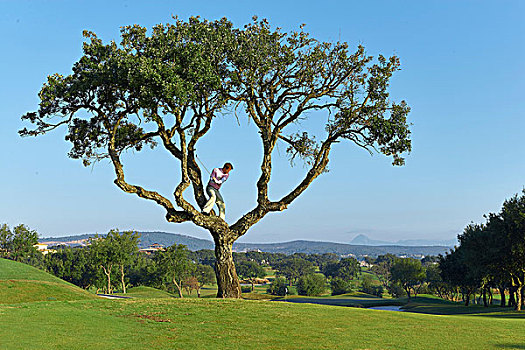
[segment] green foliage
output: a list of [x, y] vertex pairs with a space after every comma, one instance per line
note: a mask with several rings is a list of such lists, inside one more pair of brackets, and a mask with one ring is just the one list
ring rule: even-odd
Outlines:
[[35, 231], [30, 229], [22, 223], [11, 230], [7, 224], [3, 224], [0, 228], [0, 256], [9, 259], [30, 264], [31, 265], [40, 267], [43, 260], [42, 254], [34, 247], [38, 242], [38, 233]]
[[371, 276], [367, 274], [365, 274], [362, 279], [360, 284], [359, 291], [372, 295], [380, 297], [382, 297], [383, 293], [383, 288], [384, 287], [375, 285]]
[[254, 283], [256, 278], [264, 278], [266, 275], [266, 270], [255, 261], [242, 261], [236, 264], [236, 270], [240, 278], [249, 279], [252, 285], [251, 290], [253, 291], [254, 287]]
[[45, 270], [62, 279], [85, 289], [89, 288], [91, 285], [95, 285], [97, 276], [96, 271], [99, 269], [90, 260], [87, 248], [72, 248], [69, 247], [57, 249], [55, 253], [46, 255], [44, 260]]
[[406, 291], [400, 283], [398, 282], [391, 281], [388, 285], [387, 288], [388, 292], [391, 296], [395, 298], [399, 298], [404, 296], [407, 295]]
[[[496, 286], [501, 292], [508, 288], [510, 293], [510, 302], [514, 302], [516, 309], [520, 310], [525, 304], [522, 291], [525, 286], [525, 235], [525, 189], [521, 196], [517, 194], [504, 202], [501, 211], [497, 214], [492, 213], [486, 216], [486, 224], [471, 224], [467, 226], [462, 234], [458, 236], [460, 245], [444, 256], [440, 257], [439, 265], [441, 272], [441, 276], [445, 282], [454, 287], [460, 288], [467, 305], [471, 296], [479, 287], [484, 294], [491, 288]], [[505, 305], [505, 301], [503, 296], [501, 305]]]
[[391, 269], [391, 278], [393, 282], [401, 285], [407, 294], [410, 299], [411, 293], [412, 291], [416, 297], [419, 289], [425, 278], [425, 273], [420, 260], [408, 258], [403, 259], [399, 259], [394, 262]]
[[375, 261], [374, 265], [371, 267], [370, 272], [375, 274], [378, 278], [382, 284], [384, 288], [388, 288], [391, 282], [391, 269], [395, 261], [399, 259], [399, 258], [392, 254], [386, 254], [384, 255], [379, 255]]
[[[85, 166], [104, 159], [110, 159], [116, 172], [115, 184], [124, 191], [155, 202], [166, 210], [166, 220], [178, 223], [189, 221], [208, 230], [216, 238], [215, 242], [233, 242], [270, 212], [285, 210], [320, 174], [326, 172], [332, 146], [344, 139], [371, 152], [376, 151], [393, 158], [393, 165], [404, 165], [403, 153], [411, 151], [410, 131], [407, 116], [410, 110], [405, 101], [393, 102], [388, 91], [391, 76], [400, 68], [399, 57], [366, 56], [364, 46], [358, 46], [355, 52], [349, 52], [348, 44], [321, 42], [312, 38], [302, 29], [285, 33], [280, 28], [272, 29], [267, 20], [254, 20], [240, 29], [225, 18], [213, 22], [192, 16], [187, 22], [176, 18], [173, 23], [156, 25], [150, 31], [138, 25], [122, 27], [120, 43], [112, 41], [106, 44], [92, 32], [84, 31], [83, 56], [74, 64], [71, 75], [52, 74], [39, 92], [39, 111], [26, 113], [21, 118], [35, 126], [31, 130], [24, 128], [18, 132], [23, 136], [35, 136], [45, 134], [63, 125], [68, 127], [65, 139], [72, 144], [68, 157], [81, 160]], [[260, 179], [257, 183], [257, 208], [242, 216], [236, 224], [226, 226], [224, 221], [203, 217], [198, 208], [184, 198], [183, 192], [192, 185], [195, 201], [201, 208], [205, 200], [201, 172], [196, 160], [197, 141], [212, 129], [212, 120], [232, 109], [242, 108], [257, 127], [264, 152]], [[154, 148], [159, 145], [180, 162], [181, 182], [176, 186], [174, 202], [158, 193], [126, 181], [121, 156], [126, 151], [140, 151], [145, 147]], [[271, 156], [279, 141], [284, 143], [292, 164], [297, 157], [303, 159], [310, 168], [299, 185], [278, 201], [269, 201], [268, 184], [271, 177]], [[94, 254], [108, 279], [107, 290], [111, 292], [112, 254]], [[324, 112], [326, 123], [321, 136], [315, 136], [324, 125], [307, 128], [299, 123], [311, 115]], [[229, 294], [238, 289], [237, 278], [223, 278], [232, 285], [220, 285], [219, 295]], [[233, 265], [229, 263], [220, 273], [234, 276]], [[126, 286], [122, 264], [116, 264], [120, 266], [122, 289]], [[300, 275], [285, 273], [291, 280], [296, 280]], [[224, 259], [217, 259], [221, 265]]]
[[332, 295], [339, 295], [349, 293], [352, 291], [351, 283], [350, 282], [339, 277], [335, 277], [330, 280], [330, 285], [332, 293]]
[[278, 275], [286, 277], [290, 282], [295, 282], [301, 276], [313, 273], [315, 269], [312, 263], [304, 259], [295, 257], [291, 257], [281, 260], [274, 268], [278, 271]]
[[211, 266], [207, 265], [197, 264], [194, 271], [194, 276], [195, 276], [202, 286], [216, 283], [216, 276], [214, 270]]
[[311, 274], [304, 275], [299, 278], [297, 285], [297, 291], [299, 295], [313, 296], [317, 296], [323, 294], [326, 290], [326, 282], [327, 284], [326, 278], [323, 274], [313, 273]]
[[272, 295], [285, 296], [289, 290], [290, 290], [287, 282], [285, 278], [281, 277], [276, 277], [272, 282], [270, 286], [267, 288], [267, 292]]
[[173, 286], [176, 287], [180, 297], [183, 297], [182, 292], [182, 286], [183, 282], [187, 277], [191, 277], [195, 266], [188, 258], [188, 251], [186, 246], [182, 245], [172, 245], [164, 251], [160, 251], [155, 254], [154, 260], [158, 268], [158, 277], [162, 283], [169, 287]]
[[[89, 259], [92, 264], [100, 269], [98, 273], [103, 273], [106, 279], [106, 284], [104, 287], [107, 293], [112, 293], [113, 288], [115, 281], [111, 279], [112, 275], [120, 274], [120, 284], [125, 294], [126, 289], [125, 272], [124, 268], [132, 263], [138, 252], [138, 244], [139, 234], [135, 232], [129, 231], [120, 233], [118, 230], [112, 230], [105, 236], [99, 236], [98, 234], [89, 240], [90, 244], [89, 249]], [[96, 286], [100, 288], [101, 284]]]
[[321, 270], [325, 276], [330, 277], [338, 277], [344, 280], [349, 281], [355, 278], [361, 270], [359, 263], [355, 258], [344, 258], [339, 261], [335, 262], [327, 263]]

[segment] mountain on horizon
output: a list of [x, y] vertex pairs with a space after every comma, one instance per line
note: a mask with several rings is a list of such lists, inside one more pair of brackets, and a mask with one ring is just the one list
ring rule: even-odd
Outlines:
[[[137, 231], [141, 236], [139, 240], [139, 248], [146, 248], [155, 243], [165, 246], [170, 246], [174, 244], [182, 244], [187, 246], [189, 250], [194, 251], [204, 249], [214, 249], [214, 244], [211, 240], [201, 239], [190, 236], [179, 234], [163, 232], [143, 232]], [[48, 237], [39, 239], [39, 242], [44, 243], [62, 244], [71, 245], [70, 242], [77, 242], [81, 240], [86, 240], [91, 237], [95, 236], [95, 234], [82, 234], [82, 235], [59, 237]], [[100, 236], [104, 236], [104, 234], [100, 234]]]
[[[353, 256], [358, 257], [371, 256], [373, 257], [384, 254], [391, 253], [398, 256], [418, 257], [420, 258], [424, 256], [443, 254], [449, 250], [450, 246], [441, 245], [437, 246], [428, 245], [416, 246], [395, 245], [393, 244], [373, 245], [369, 242], [382, 242], [370, 240], [364, 235], [359, 239], [369, 244], [348, 244], [318, 241], [297, 240], [288, 242], [270, 243], [234, 243], [233, 248], [234, 252], [260, 251], [274, 253], [283, 253], [288, 254], [299, 253], [314, 254], [333, 253], [343, 256]], [[211, 240], [201, 239], [185, 235], [163, 232], [139, 232], [141, 236], [139, 243], [139, 248], [146, 248], [155, 243], [166, 246], [170, 246], [174, 244], [183, 244], [187, 246], [189, 250], [194, 251], [205, 249], [214, 250], [214, 244]], [[86, 240], [94, 235], [85, 234], [76, 236], [43, 238], [38, 241], [45, 243], [57, 245], [61, 244], [70, 245], [79, 245], [79, 241]]]
[[397, 246], [443, 246], [452, 247], [458, 244], [456, 239], [444, 240], [418, 239], [409, 239], [399, 240], [394, 242], [390, 241], [376, 240], [370, 238], [364, 234], [359, 234], [349, 243], [352, 244], [374, 246], [394, 245]]

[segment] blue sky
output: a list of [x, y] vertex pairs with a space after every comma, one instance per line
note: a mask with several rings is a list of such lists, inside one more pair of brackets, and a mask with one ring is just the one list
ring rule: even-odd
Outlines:
[[[312, 36], [323, 41], [347, 41], [352, 48], [362, 43], [369, 54], [399, 55], [403, 68], [393, 78], [390, 92], [394, 100], [405, 99], [411, 107], [413, 149], [404, 167], [392, 167], [388, 158], [377, 155], [372, 156], [351, 144], [338, 144], [333, 151], [329, 173], [322, 176], [284, 213], [270, 214], [240, 239], [245, 242], [271, 242], [303, 239], [348, 242], [359, 233], [381, 240], [416, 239], [452, 239], [471, 221], [480, 222], [483, 214], [499, 210], [504, 199], [520, 191], [525, 185], [525, 141], [522, 135], [525, 128], [525, 44], [525, 1], [513, 1], [268, 1], [262, 2], [232, 1], [0, 1], [0, 30], [2, 34], [0, 65], [0, 115], [2, 119], [0, 134], [1, 193], [0, 222], [14, 226], [22, 222], [46, 237], [107, 231], [112, 228], [175, 232], [209, 239], [208, 233], [189, 224], [176, 225], [165, 222], [163, 210], [154, 204], [121, 192], [113, 183], [114, 176], [110, 164], [103, 162], [85, 169], [80, 162], [67, 158], [69, 146], [64, 140], [65, 130], [59, 130], [42, 137], [21, 139], [16, 132], [24, 126], [19, 116], [38, 107], [38, 93], [47, 75], [55, 73], [68, 74], [73, 63], [80, 58], [83, 29], [93, 30], [103, 41], [118, 40], [120, 26], [138, 23], [147, 27], [171, 21], [172, 14], [184, 19], [195, 14], [211, 20], [226, 16], [237, 26], [244, 26], [254, 14], [287, 31], [297, 29], [303, 22]], [[228, 115], [217, 120], [215, 133], [203, 140], [199, 155], [209, 169], [230, 160], [236, 167], [222, 190], [227, 206], [227, 221], [232, 222], [255, 205], [255, 183], [261, 154], [253, 125], [242, 120], [240, 128]], [[125, 156], [130, 179], [169, 196], [177, 182], [177, 164], [159, 149]], [[283, 156], [276, 163], [270, 193], [274, 199], [297, 183], [306, 170], [299, 165], [291, 169]], [[279, 152], [284, 156], [284, 145]]]

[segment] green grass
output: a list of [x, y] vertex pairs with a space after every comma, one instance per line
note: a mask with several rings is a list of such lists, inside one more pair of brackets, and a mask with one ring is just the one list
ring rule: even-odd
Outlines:
[[122, 293], [115, 293], [115, 295], [128, 297], [132, 298], [147, 299], [172, 298], [176, 297], [176, 296], [165, 291], [160, 290], [155, 288], [144, 286], [139, 286], [137, 287], [129, 288], [126, 294]]
[[70, 284], [60, 279], [43, 271], [28, 265], [10, 260], [0, 258], [0, 280], [35, 280], [52, 282], [66, 284]]
[[511, 318], [523, 315], [510, 312], [483, 317], [455, 315], [444, 316], [338, 307], [320, 305], [244, 300], [188, 299], [164, 299], [92, 300], [88, 301], [27, 303], [19, 306], [0, 305], [0, 349], [105, 349], [238, 349], [254, 347], [268, 349], [458, 349], [522, 348], [525, 343], [524, 320]]
[[[23, 264], [0, 260], [0, 333], [0, 349], [242, 349], [247, 348], [278, 349], [525, 349], [524, 314], [496, 307], [486, 308], [478, 306], [467, 307], [430, 296], [420, 296], [406, 305], [407, 309], [415, 312], [394, 312], [332, 306], [345, 305], [367, 306], [408, 302], [404, 299], [391, 300], [375, 298], [362, 293], [351, 293], [343, 296], [311, 298], [295, 296], [286, 299], [304, 302], [300, 304], [263, 300], [220, 300], [213, 298], [174, 298], [168, 293], [146, 287], [130, 288], [128, 295], [134, 299], [107, 300], [97, 298], [77, 288], [88, 296], [78, 300], [66, 299], [72, 289], [70, 284]], [[247, 293], [246, 297], [259, 298], [263, 293]], [[317, 305], [309, 302], [322, 302], [333, 305]], [[50, 290], [55, 301], [48, 301]], [[217, 289], [210, 286], [209, 295]]]
[[37, 269], [28, 265], [4, 259], [0, 259], [0, 304], [10, 304], [39, 301], [66, 301], [97, 298], [94, 295], [74, 285], [64, 281], [43, 271]]

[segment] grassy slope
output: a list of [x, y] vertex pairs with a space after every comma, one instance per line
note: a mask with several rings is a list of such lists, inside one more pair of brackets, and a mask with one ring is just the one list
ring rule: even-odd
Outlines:
[[422, 349], [523, 348], [525, 339], [523, 314], [509, 313], [486, 314], [482, 316], [442, 316], [304, 304], [297, 304], [261, 301], [203, 299], [171, 299], [97, 300], [86, 301], [29, 303], [18, 306], [0, 306], [0, 348], [5, 349], [29, 348], [34, 349], [97, 349], [106, 348], [161, 349], [174, 348], [232, 349], [247, 348], [286, 349]]
[[55, 300], [72, 300], [91, 299], [96, 297], [91, 294], [74, 285], [60, 279], [45, 272], [28, 265], [4, 259], [0, 259], [0, 304], [11, 304], [25, 302]]
[[[196, 349], [237, 349], [241, 348], [292, 349], [418, 349], [525, 348], [525, 335], [523, 331], [525, 314], [510, 311], [500, 312], [498, 308], [483, 309], [488, 313], [472, 315], [459, 315], [465, 312], [476, 312], [475, 308], [465, 308], [460, 305], [430, 298], [419, 298], [407, 306], [413, 311], [446, 315], [435, 315], [381, 311], [321, 305], [244, 300], [188, 299], [166, 298], [166, 293], [142, 287], [129, 290], [137, 298], [122, 300], [99, 300], [78, 288], [32, 267], [0, 259], [0, 349], [146, 349]], [[361, 295], [349, 295], [338, 298], [363, 304], [374, 300]], [[12, 300], [18, 295], [22, 301], [42, 300], [42, 302], [17, 304]], [[46, 301], [49, 296], [65, 301]], [[66, 294], [57, 298], [59, 289]], [[330, 301], [336, 298], [317, 298]], [[50, 295], [51, 287], [56, 288]]]

